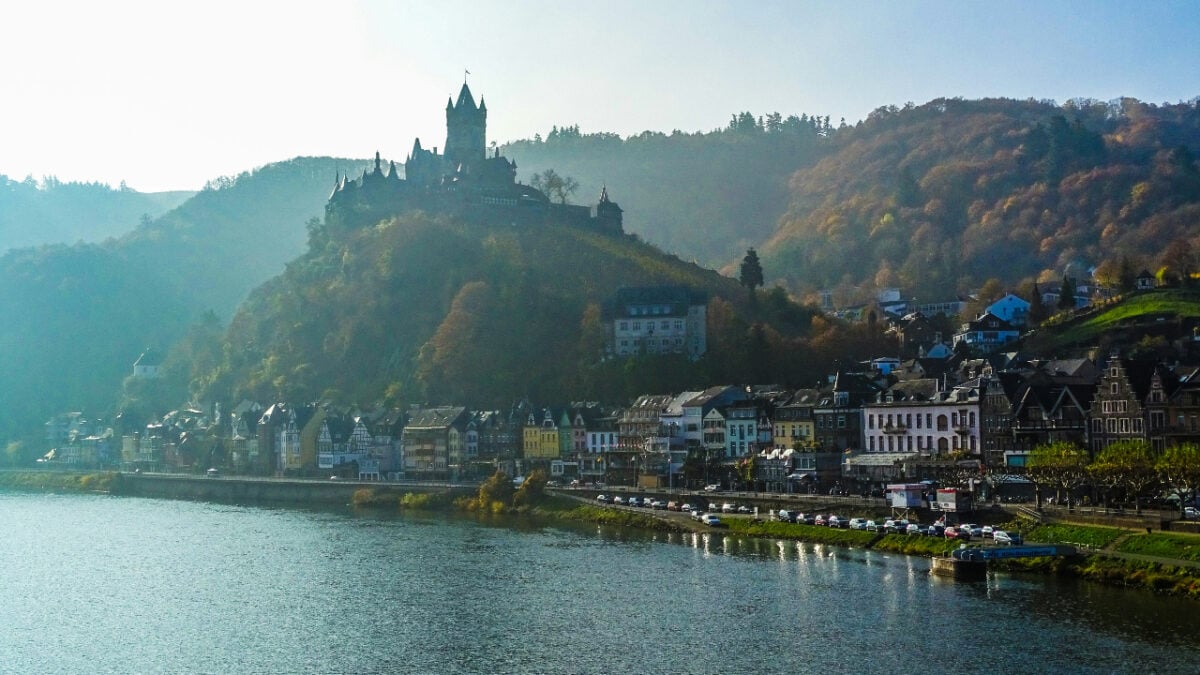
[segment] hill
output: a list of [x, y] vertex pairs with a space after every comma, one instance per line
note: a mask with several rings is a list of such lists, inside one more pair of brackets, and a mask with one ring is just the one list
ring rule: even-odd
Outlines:
[[[57, 245], [11, 251], [0, 257], [0, 332], [0, 410], [0, 441], [33, 434], [53, 414], [73, 409], [97, 416], [112, 411], [132, 363], [148, 345], [164, 350], [184, 336], [193, 322], [221, 326], [250, 289], [283, 270], [284, 263], [303, 252], [307, 235], [305, 223], [321, 215], [336, 172], [354, 168], [354, 162], [329, 158], [299, 158], [216, 181], [183, 204], [157, 219], [147, 220], [127, 235], [98, 244]], [[178, 404], [178, 399], [159, 402], [162, 406]], [[180, 397], [186, 395], [186, 387], [177, 389]]]
[[1046, 354], [1063, 354], [1095, 347], [1103, 356], [1111, 346], [1119, 346], [1130, 355], [1165, 358], [1171, 360], [1183, 358], [1196, 350], [1195, 332], [1200, 323], [1200, 289], [1160, 289], [1134, 293], [1064, 316], [1060, 316], [1044, 323], [1025, 339], [1025, 348]]
[[125, 188], [114, 189], [105, 184], [95, 183], [62, 182], [50, 176], [37, 182], [31, 177], [18, 182], [0, 174], [0, 252], [15, 248], [61, 243], [97, 242], [126, 233], [143, 221], [155, 218], [184, 202], [195, 193], [189, 192], [142, 193]]
[[698, 133], [663, 133], [650, 131], [623, 139], [612, 133], [581, 133], [577, 126], [555, 127], [547, 136], [502, 145], [501, 152], [517, 161], [521, 180], [528, 182], [534, 174], [550, 169], [578, 181], [578, 201], [589, 204], [604, 186], [627, 210], [627, 228], [665, 250], [710, 267], [724, 267], [770, 236], [787, 206], [788, 180], [793, 172], [816, 161], [836, 132], [825, 118], [771, 114], [757, 118], [749, 113], [740, 113], [724, 129]]
[[1062, 106], [1036, 101], [940, 99], [921, 106], [879, 108], [861, 124], [838, 132], [826, 157], [792, 176], [789, 209], [760, 253], [769, 278], [778, 276], [797, 292], [808, 293], [819, 288], [900, 286], [930, 301], [976, 287], [993, 276], [1012, 286], [1023, 280], [1060, 279], [1065, 272], [1083, 278], [1091, 268], [1127, 255], [1138, 265], [1155, 265], [1173, 240], [1194, 238], [1200, 215], [1200, 169], [1194, 157], [1200, 149], [1200, 101], [1158, 106], [1126, 98], [1112, 103], [1074, 101]]
[[[808, 329], [812, 313], [775, 296], [751, 308], [738, 282], [661, 252], [631, 236], [557, 224], [494, 227], [412, 213], [371, 227], [345, 231], [315, 230], [308, 253], [289, 265], [284, 274], [255, 291], [235, 316], [224, 344], [225, 363], [197, 384], [207, 399], [314, 400], [367, 404], [386, 398], [391, 401], [447, 401], [480, 405], [507, 405], [521, 395], [544, 401], [596, 398], [619, 401], [632, 392], [701, 386], [712, 381], [743, 381], [754, 367], [765, 376], [785, 372], [783, 341]], [[601, 305], [622, 286], [683, 285], [708, 293], [710, 300], [710, 358], [691, 364], [681, 356], [601, 363]], [[760, 320], [773, 326], [752, 328]]]

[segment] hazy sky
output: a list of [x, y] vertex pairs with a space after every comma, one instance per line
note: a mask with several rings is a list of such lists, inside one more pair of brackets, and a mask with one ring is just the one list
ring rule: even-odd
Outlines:
[[579, 124], [583, 132], [697, 131], [721, 127], [738, 111], [820, 114], [854, 123], [879, 106], [954, 96], [1108, 100], [1122, 96], [1172, 103], [1200, 96], [1200, 1], [1081, 2], [1069, 0], [1045, 2], [684, 1], [526, 2], [436, 0], [430, 2], [306, 0], [15, 2], [0, 3], [0, 174], [121, 183], [143, 191], [199, 188], [209, 179], [301, 155], [404, 158], [416, 136], [427, 147], [445, 145], [444, 107], [469, 68], [471, 90], [489, 104], [488, 140], [501, 142], [546, 133], [552, 125]]

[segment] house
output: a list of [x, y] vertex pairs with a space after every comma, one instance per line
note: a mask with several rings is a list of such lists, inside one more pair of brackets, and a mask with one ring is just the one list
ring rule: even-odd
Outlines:
[[133, 365], [133, 377], [137, 379], [156, 379], [160, 376], [160, 372], [162, 359], [156, 350], [148, 347], [138, 358]]
[[1135, 290], [1141, 291], [1154, 289], [1158, 286], [1156, 277], [1144, 268], [1135, 279]]
[[622, 287], [611, 301], [605, 304], [603, 315], [609, 341], [606, 352], [621, 357], [643, 354], [682, 354], [695, 361], [707, 351], [706, 294], [682, 286]]
[[446, 480], [460, 477], [464, 469], [463, 465], [466, 428], [468, 417], [467, 408], [460, 406], [443, 406], [439, 407], [415, 407], [409, 410], [408, 419], [403, 429], [401, 453], [405, 476], [409, 478], [421, 478], [431, 480]]
[[971, 387], [958, 386], [948, 391], [942, 389], [938, 380], [913, 380], [895, 384], [863, 406], [865, 447], [866, 452], [893, 452], [914, 453], [926, 457], [941, 457], [952, 453], [974, 455], [980, 455], [979, 392]]
[[953, 336], [953, 344], [956, 349], [962, 344], [974, 350], [986, 353], [998, 351], [1005, 345], [1018, 339], [1020, 334], [1018, 329], [1007, 321], [989, 312], [984, 312], [975, 320], [962, 324], [960, 332]]
[[1095, 454], [1114, 443], [1122, 441], [1143, 441], [1156, 453], [1165, 449], [1168, 408], [1167, 402], [1179, 385], [1179, 379], [1169, 368], [1156, 362], [1122, 359], [1114, 352], [1104, 366], [1090, 407], [1089, 448]]
[[1011, 293], [1007, 293], [1006, 295], [987, 306], [983, 312], [991, 314], [1016, 327], [1025, 326], [1030, 307], [1029, 302]]

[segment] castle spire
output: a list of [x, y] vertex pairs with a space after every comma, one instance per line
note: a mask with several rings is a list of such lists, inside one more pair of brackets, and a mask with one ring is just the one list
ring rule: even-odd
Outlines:
[[374, 170], [373, 173], [377, 175], [382, 174], [381, 165], [381, 160], [380, 153], [378, 150], [375, 154]]

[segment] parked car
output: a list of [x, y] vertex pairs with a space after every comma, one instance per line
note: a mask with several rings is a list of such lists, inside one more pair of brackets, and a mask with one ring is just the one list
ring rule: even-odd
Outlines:
[[991, 525], [986, 525], [981, 528], [981, 536], [984, 538], [992, 538], [994, 534], [994, 529]]
[[626, 503], [624, 498], [620, 494], [613, 497], [612, 503], [618, 505], [622, 505]]
[[737, 507], [737, 513], [748, 514], [753, 512], [752, 508], [744, 504]]
[[796, 512], [785, 509], [781, 509], [774, 514], [779, 522], [795, 522]]
[[836, 515], [830, 515], [827, 520], [826, 523], [828, 527], [837, 528], [845, 528], [848, 524], [848, 520], [842, 518]]
[[945, 526], [938, 524], [931, 524], [925, 529], [925, 533], [927, 536], [940, 537], [944, 535]]
[[1193, 520], [1200, 519], [1200, 509], [1196, 508], [1198, 507], [1188, 506], [1183, 509], [1183, 515], [1185, 519]]
[[814, 524], [818, 526], [825, 526], [827, 523], [827, 517], [822, 514], [817, 514], [814, 519]]
[[596, 496], [596, 501], [603, 503], [611, 503], [613, 500], [608, 495], [600, 494]]
[[720, 486], [717, 484], [709, 484], [704, 487], [704, 490], [708, 492], [716, 492], [720, 490]]
[[815, 515], [810, 513], [800, 513], [796, 515], [795, 522], [799, 524], [814, 525], [815, 523]]
[[734, 504], [726, 502], [722, 504], [721, 509], [722, 513], [732, 513], [736, 511], [736, 508]]
[[684, 503], [678, 508], [682, 512], [691, 513], [696, 510], [696, 507], [689, 503]]
[[958, 525], [959, 530], [964, 530], [972, 537], [982, 537], [982, 528], [980, 525], [972, 523]]
[[880, 525], [873, 520], [866, 520], [863, 529], [867, 531], [874, 532], [878, 532], [880, 529]]
[[668, 501], [666, 505], [666, 509], [670, 511], [679, 511], [681, 510], [679, 502], [675, 501]]
[[628, 497], [626, 502], [628, 506], [635, 507], [641, 507], [643, 504], [641, 498], [636, 496]]
[[907, 532], [908, 521], [904, 519], [887, 519], [884, 524], [884, 530], [889, 533], [898, 534], [902, 534]]
[[909, 523], [907, 526], [905, 531], [906, 535], [916, 536], [920, 536], [924, 534], [924, 531], [921, 525], [916, 523]]
[[702, 522], [706, 525], [713, 527], [720, 527], [723, 525], [719, 517], [715, 515], [709, 514], [703, 517]]
[[947, 539], [955, 539], [967, 541], [971, 540], [971, 534], [969, 530], [963, 527], [950, 526], [945, 528], [944, 533], [944, 537]]
[[849, 522], [849, 529], [854, 530], [865, 530], [868, 520], [863, 518], [851, 518]]
[[219, 477], [220, 473], [219, 469], [215, 468], [209, 468], [206, 472], [207, 477], [213, 478], [214, 477]]
[[996, 544], [1018, 545], [1023, 543], [1023, 539], [1019, 532], [1015, 532], [1010, 533], [1004, 530], [995, 530], [993, 533], [993, 539]]

